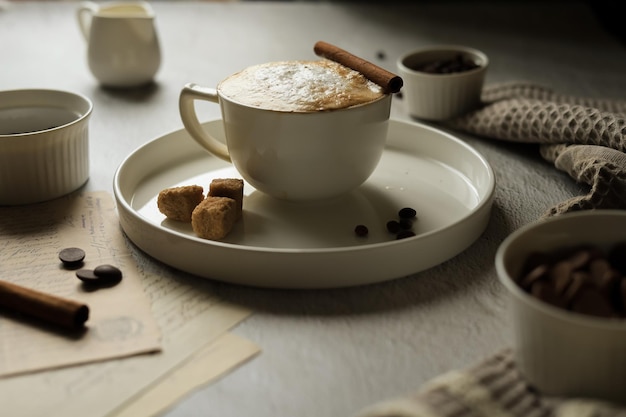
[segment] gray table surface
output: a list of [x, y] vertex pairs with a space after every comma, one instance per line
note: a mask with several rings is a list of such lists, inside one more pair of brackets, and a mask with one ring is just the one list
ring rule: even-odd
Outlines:
[[[483, 50], [491, 58], [487, 83], [524, 79], [548, 85], [561, 93], [585, 96], [624, 98], [626, 94], [626, 51], [623, 44], [607, 32], [583, 2], [417, 2], [405, 5], [380, 2], [380, 6], [355, 3], [154, 2], [164, 59], [153, 88], [128, 92], [101, 89], [87, 68], [85, 44], [74, 18], [75, 2], [19, 2], [0, 5], [0, 90], [40, 87], [73, 90], [92, 98], [95, 107], [90, 126], [92, 175], [86, 189], [111, 191], [115, 168], [137, 147], [168, 132], [183, 128], [178, 113], [178, 94], [184, 83], [193, 82], [210, 86], [235, 71], [252, 64], [274, 60], [315, 58], [311, 48], [318, 39], [333, 43], [395, 72], [395, 60], [405, 51], [431, 44], [463, 44]], [[198, 391], [166, 413], [168, 417], [199, 416], [349, 416], [371, 403], [413, 392], [425, 381], [448, 370], [468, 366], [512, 344], [506, 313], [506, 296], [496, 277], [493, 260], [498, 245], [511, 231], [540, 217], [551, 205], [587, 190], [537, 156], [536, 148], [459, 135], [488, 159], [497, 175], [497, 187], [491, 220], [484, 234], [468, 249], [447, 262], [416, 275], [366, 287], [321, 291], [263, 290], [213, 283], [201, 287], [231, 301], [251, 307], [256, 312], [233, 331], [261, 345], [262, 354], [225, 378]], [[391, 118], [410, 121], [401, 101], [394, 98]], [[218, 106], [208, 106], [200, 112], [207, 119], [218, 118]], [[139, 262], [154, 262], [139, 252]]]

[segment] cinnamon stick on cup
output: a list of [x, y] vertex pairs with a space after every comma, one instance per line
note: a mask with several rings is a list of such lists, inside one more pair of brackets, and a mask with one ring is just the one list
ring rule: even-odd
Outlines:
[[61, 326], [66, 328], [75, 330], [83, 327], [89, 316], [89, 309], [87, 305], [78, 302], [24, 287], [8, 282], [0, 280], [0, 307], [4, 307], [13, 311], [41, 319], [47, 322]]
[[314, 46], [314, 51], [316, 55], [329, 59], [361, 73], [371, 81], [381, 86], [386, 93], [395, 93], [399, 91], [403, 85], [403, 81], [401, 77], [386, 70], [370, 62], [356, 56], [338, 47], [323, 41], [318, 41]]

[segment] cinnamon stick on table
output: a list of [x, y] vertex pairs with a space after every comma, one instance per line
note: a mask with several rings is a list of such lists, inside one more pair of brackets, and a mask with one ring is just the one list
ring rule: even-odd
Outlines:
[[322, 41], [318, 41], [314, 46], [314, 51], [316, 55], [323, 57], [341, 64], [361, 73], [371, 81], [381, 86], [386, 93], [395, 93], [399, 91], [403, 85], [403, 81], [401, 77], [390, 72], [370, 62], [356, 56], [338, 47]]
[[0, 280], [0, 307], [4, 307], [10, 310], [32, 316], [57, 325], [74, 330], [82, 328], [87, 320], [89, 315], [89, 309], [87, 305], [78, 302], [24, 287], [8, 282]]

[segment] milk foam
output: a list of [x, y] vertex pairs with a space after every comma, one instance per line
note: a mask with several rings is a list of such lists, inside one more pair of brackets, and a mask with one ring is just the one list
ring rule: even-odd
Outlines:
[[236, 102], [255, 107], [271, 110], [293, 112], [306, 112], [344, 108], [372, 101], [384, 95], [381, 87], [369, 80], [360, 73], [335, 62], [327, 60], [317, 61], [291, 61], [273, 62], [253, 66], [232, 75], [220, 83], [218, 87], [220, 94]]

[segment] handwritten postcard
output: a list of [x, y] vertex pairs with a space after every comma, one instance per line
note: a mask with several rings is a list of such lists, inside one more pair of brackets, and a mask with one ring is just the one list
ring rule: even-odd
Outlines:
[[[131, 410], [134, 417], [152, 416], [155, 408], [166, 408], [199, 385], [207, 383], [237, 367], [257, 354], [260, 349], [250, 342], [242, 343], [241, 338], [228, 337], [228, 331], [252, 314], [249, 308], [227, 302], [218, 297], [211, 282], [166, 268], [145, 257], [138, 257], [137, 261], [144, 288], [153, 306], [153, 311], [162, 332], [162, 350], [155, 354], [139, 355], [34, 373], [29, 373], [0, 379], [0, 401], [2, 413], [15, 417], [44, 417], [53, 416], [76, 417], [108, 417]], [[176, 378], [177, 389], [166, 396], [159, 395], [159, 401], [144, 409], [146, 398], [155, 395], [153, 389], [161, 393], [172, 377]], [[190, 371], [202, 374], [189, 376]]]
[[[105, 192], [91, 192], [34, 207], [18, 208], [0, 207], [0, 279], [88, 303], [92, 311], [84, 335], [65, 334], [0, 310], [0, 402], [3, 412], [14, 417], [76, 416], [107, 417], [130, 414], [136, 417], [154, 416], [198, 387], [228, 373], [259, 353], [257, 345], [227, 332], [253, 313], [247, 307], [229, 303], [217, 296], [213, 283], [162, 266], [150, 258], [138, 255], [135, 246], [128, 246], [119, 226], [111, 197]], [[118, 285], [88, 293], [72, 272], [65, 269], [58, 258], [60, 247], [80, 246], [86, 253], [84, 268], [91, 268], [100, 263], [111, 263], [123, 270], [124, 278]], [[151, 305], [151, 310], [160, 331], [160, 339], [146, 303]], [[31, 350], [24, 360], [20, 350]], [[153, 355], [137, 353], [156, 351]]]
[[[94, 362], [158, 351], [161, 349], [161, 334], [157, 322], [153, 317], [151, 303], [144, 290], [139, 270], [121, 232], [111, 196], [106, 191], [72, 195], [48, 202], [24, 207], [0, 207], [0, 279], [40, 291], [87, 304], [89, 308], [89, 317], [84, 332], [61, 331], [51, 325], [0, 308], [0, 377]], [[114, 265], [122, 271], [123, 279], [116, 285], [96, 289], [84, 285], [76, 276], [76, 270], [68, 269], [59, 259], [59, 252], [66, 247], [80, 247], [86, 254], [82, 268], [92, 269], [103, 264]]]

